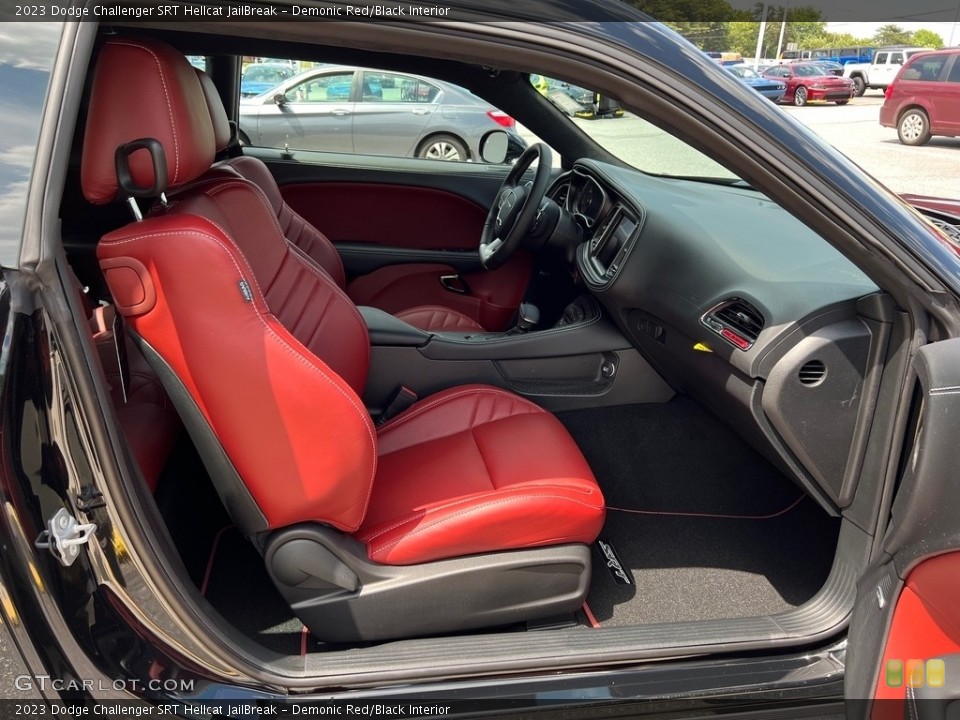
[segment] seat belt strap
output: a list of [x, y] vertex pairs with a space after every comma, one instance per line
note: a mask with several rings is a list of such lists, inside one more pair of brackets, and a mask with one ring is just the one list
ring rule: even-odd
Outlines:
[[400, 386], [395, 392], [393, 397], [378, 418], [377, 425], [382, 424], [395, 417], [413, 405], [418, 399], [417, 393], [405, 386]]

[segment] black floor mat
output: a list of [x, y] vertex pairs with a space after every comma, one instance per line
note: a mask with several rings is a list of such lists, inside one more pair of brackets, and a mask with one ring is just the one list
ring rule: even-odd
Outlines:
[[[605, 555], [594, 545], [594, 569], [588, 605], [601, 625], [610, 626], [754, 616], [776, 613], [800, 605], [814, 595], [826, 579], [835, 551], [839, 522], [827, 515], [795, 485], [720, 422], [689, 398], [681, 397], [665, 404], [624, 406], [566, 413], [560, 416], [578, 442], [598, 478], [609, 508], [601, 539], [614, 549], [615, 559]], [[632, 578], [633, 585], [618, 584], [615, 570], [618, 561]]]
[[800, 489], [713, 415], [685, 396], [679, 396], [668, 403], [619, 406], [561, 413], [559, 417], [576, 440], [599, 481], [609, 506], [658, 511], [717, 513], [761, 515], [779, 512], [801, 496]]
[[633, 516], [617, 511], [609, 511], [601, 539], [611, 544], [635, 583], [631, 586], [619, 584], [595, 544], [592, 582], [587, 604], [602, 626], [612, 626], [756, 616], [776, 613], [801, 605], [817, 592], [827, 577], [836, 545], [838, 524], [807, 499], [780, 517], [761, 520], [738, 520], [717, 518], [662, 516]]

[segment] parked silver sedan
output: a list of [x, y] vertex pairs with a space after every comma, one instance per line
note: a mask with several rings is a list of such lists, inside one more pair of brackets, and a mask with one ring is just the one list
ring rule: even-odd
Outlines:
[[512, 154], [519, 155], [527, 145], [516, 132], [514, 119], [462, 88], [434, 79], [356, 67], [327, 66], [304, 72], [252, 98], [242, 98], [240, 105], [240, 140], [248, 144], [295, 149], [428, 158], [452, 161], [473, 161], [480, 157], [479, 144], [481, 137], [490, 130], [503, 129], [509, 134]]

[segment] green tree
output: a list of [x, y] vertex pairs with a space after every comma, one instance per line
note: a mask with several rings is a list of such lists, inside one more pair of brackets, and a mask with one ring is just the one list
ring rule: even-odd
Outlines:
[[717, 23], [737, 18], [745, 13], [736, 10], [725, 0], [627, 0], [629, 4], [659, 21], [676, 26], [688, 23]]
[[874, 44], [881, 46], [890, 45], [904, 45], [912, 42], [911, 33], [905, 30], [898, 25], [894, 24], [889, 24], [881, 27], [875, 34], [873, 40]]
[[[806, 6], [786, 9], [786, 24], [783, 41], [785, 48], [788, 43], [796, 43], [797, 47], [823, 47], [819, 43], [830, 34], [825, 31], [826, 23], [820, 20], [820, 11]], [[728, 30], [729, 49], [751, 57], [756, 51], [759, 28], [759, 21], [752, 22], [727, 22]], [[771, 5], [768, 9], [766, 26], [761, 51], [761, 57], [771, 57], [776, 54], [785, 8]], [[757, 18], [762, 17], [762, 4]]]
[[726, 51], [729, 46], [727, 22], [667, 22], [666, 24], [705, 51]]
[[913, 32], [910, 42], [914, 45], [921, 47], [928, 47], [934, 49], [940, 49], [944, 46], [944, 42], [941, 36], [936, 32], [926, 29], [921, 29]]

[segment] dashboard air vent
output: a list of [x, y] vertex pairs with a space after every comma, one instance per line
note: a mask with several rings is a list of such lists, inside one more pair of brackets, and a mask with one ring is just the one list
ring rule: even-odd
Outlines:
[[547, 195], [562, 208], [566, 208], [570, 189], [570, 184], [569, 179], [561, 182], [550, 191]]
[[703, 324], [741, 350], [749, 349], [756, 340], [764, 326], [763, 316], [758, 310], [748, 303], [738, 298], [732, 298], [719, 304], [706, 313], [702, 319]]
[[824, 363], [819, 360], [810, 360], [803, 365], [799, 370], [798, 376], [801, 383], [807, 386], [814, 386], [820, 383], [826, 375], [826, 368]]

